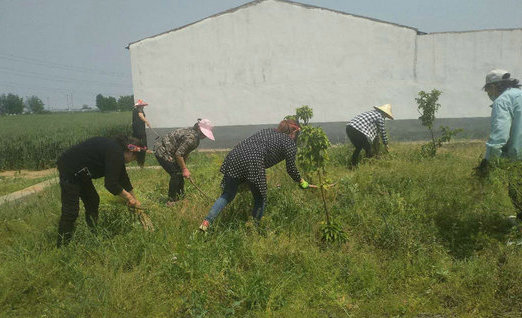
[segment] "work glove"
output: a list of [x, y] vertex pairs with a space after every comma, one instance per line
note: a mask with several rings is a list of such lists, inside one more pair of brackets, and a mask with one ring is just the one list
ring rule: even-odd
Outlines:
[[299, 186], [301, 189], [305, 189], [309, 187], [309, 183], [304, 180], [302, 180], [299, 185]]

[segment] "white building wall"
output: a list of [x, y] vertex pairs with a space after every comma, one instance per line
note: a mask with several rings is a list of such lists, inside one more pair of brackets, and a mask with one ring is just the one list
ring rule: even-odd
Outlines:
[[276, 123], [286, 115], [295, 113], [295, 108], [305, 105], [313, 106], [315, 122], [345, 121], [375, 105], [393, 103], [395, 113], [404, 114], [409, 107], [405, 102], [412, 94], [416, 30], [321, 9], [308, 7], [272, 0], [267, 0], [235, 11], [207, 19], [181, 29], [141, 41], [130, 45], [134, 91], [135, 97], [145, 99], [150, 105], [146, 115], [156, 127], [174, 127], [190, 125], [198, 117], [210, 118], [218, 126]]
[[209, 118], [218, 126], [266, 124], [273, 124], [302, 105], [310, 105], [314, 110], [313, 122], [343, 122], [375, 105], [391, 103], [396, 119], [418, 119], [415, 98], [419, 90], [439, 89], [443, 91], [440, 101], [442, 105], [437, 117], [452, 118], [490, 116], [489, 101], [482, 89], [486, 72], [494, 68], [504, 68], [511, 71], [514, 76], [522, 77], [522, 30], [504, 31], [490, 31], [418, 35], [415, 29], [318, 8], [313, 8], [275, 0], [266, 0], [220, 15], [215, 16], [177, 30], [139, 41], [130, 45], [134, 92], [135, 98], [145, 99], [150, 105], [146, 115], [155, 127], [177, 127], [190, 125], [199, 117]]
[[495, 68], [500, 68], [510, 71], [513, 77], [522, 79], [522, 29], [515, 30], [493, 30], [465, 32], [427, 34], [418, 36], [418, 51], [416, 71], [419, 89], [429, 90], [436, 88], [444, 91], [439, 100], [442, 106], [437, 117], [455, 118], [466, 117], [485, 117], [490, 116], [491, 110], [488, 106], [492, 103], [482, 89], [487, 72]]

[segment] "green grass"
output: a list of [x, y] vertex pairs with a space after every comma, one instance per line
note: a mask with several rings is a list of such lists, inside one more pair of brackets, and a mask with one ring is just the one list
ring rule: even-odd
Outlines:
[[6, 177], [0, 176], [0, 196], [2, 196], [14, 192], [18, 191], [31, 186], [49, 179], [56, 176], [52, 175], [51, 176], [35, 178], [13, 177]]
[[[422, 159], [418, 154], [420, 145], [392, 144], [392, 153], [378, 159], [364, 160], [357, 170], [348, 170], [346, 166], [350, 153], [346, 146], [333, 148], [327, 176], [338, 184], [327, 191], [329, 209], [348, 234], [347, 244], [326, 246], [320, 242], [319, 228], [324, 216], [319, 191], [299, 189], [286, 174], [284, 164], [268, 170], [268, 204], [260, 227], [255, 227], [249, 216], [252, 205], [250, 192], [240, 193], [224, 211], [208, 235], [195, 231], [212, 204], [187, 183], [186, 199], [174, 208], [165, 208], [168, 177], [164, 171], [149, 169], [129, 171], [138, 196], [148, 210], [157, 230], [152, 233], [144, 232], [118, 199], [105, 191], [101, 180], [96, 182], [101, 198], [100, 218], [97, 236], [87, 229], [81, 212], [73, 242], [65, 248], [55, 249], [57, 221], [60, 215], [60, 194], [58, 185], [19, 204], [2, 206], [0, 217], [0, 316], [21, 317], [346, 317], [520, 317], [522, 313], [522, 247], [506, 243], [521, 238], [520, 228], [511, 228], [504, 217], [514, 213], [503, 179], [495, 174], [487, 181], [476, 180], [471, 174], [484, 145], [459, 143], [444, 147], [436, 158]], [[196, 153], [189, 159], [189, 166], [198, 185], [212, 198], [219, 197], [221, 176], [218, 169], [224, 154]]]
[[131, 112], [118, 112], [108, 113], [92, 112], [90, 113], [56, 113], [36, 115], [1, 116], [0, 121], [2, 136], [0, 140], [0, 170], [33, 169], [42, 169], [55, 166], [56, 159], [62, 152], [71, 146], [90, 137], [97, 136], [108, 136], [120, 134], [130, 134]]

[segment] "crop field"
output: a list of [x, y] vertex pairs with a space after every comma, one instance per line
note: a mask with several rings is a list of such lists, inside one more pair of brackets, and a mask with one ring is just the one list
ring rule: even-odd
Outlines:
[[105, 113], [93, 112], [91, 113], [63, 113], [32, 115], [4, 116], [0, 118], [0, 130], [2, 134], [0, 141], [0, 170], [31, 169], [42, 169], [54, 167], [57, 156], [72, 145], [93, 136], [107, 136], [130, 133], [131, 112], [121, 112]]
[[[419, 157], [420, 145], [392, 144], [390, 154], [364, 161], [356, 170], [347, 169], [351, 149], [346, 146], [331, 148], [326, 177], [337, 184], [326, 191], [328, 208], [347, 234], [347, 242], [326, 244], [320, 240], [319, 229], [324, 220], [323, 205], [318, 189], [300, 190], [286, 173], [284, 163], [268, 170], [268, 203], [261, 224], [256, 226], [249, 215], [252, 205], [250, 192], [240, 193], [224, 211], [207, 235], [196, 230], [213, 203], [187, 182], [185, 199], [172, 208], [165, 207], [168, 176], [162, 169], [133, 169], [129, 173], [138, 197], [146, 208], [156, 228], [155, 232], [145, 232], [118, 198], [108, 193], [99, 179], [95, 184], [101, 196], [100, 217], [96, 235], [88, 231], [81, 211], [73, 241], [65, 248], [55, 249], [57, 225], [60, 214], [60, 191], [57, 185], [22, 202], [1, 206], [0, 218], [0, 316], [5, 317], [522, 317], [522, 265], [521, 226], [512, 226], [506, 216], [516, 213], [507, 194], [504, 176], [497, 170], [484, 180], [477, 179], [471, 172], [484, 148], [483, 143], [457, 143], [445, 145], [433, 159]], [[196, 184], [213, 199], [219, 197], [221, 176], [218, 170], [225, 154], [195, 152], [188, 162]]]

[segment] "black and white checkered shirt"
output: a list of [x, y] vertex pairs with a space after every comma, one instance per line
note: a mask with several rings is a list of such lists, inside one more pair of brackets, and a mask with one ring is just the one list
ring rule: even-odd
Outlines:
[[373, 141], [377, 135], [377, 129], [378, 129], [383, 142], [386, 146], [388, 144], [388, 140], [385, 128], [384, 121], [384, 116], [377, 110], [372, 110], [358, 115], [350, 121], [346, 125], [351, 126], [367, 136], [370, 142], [374, 142]]

